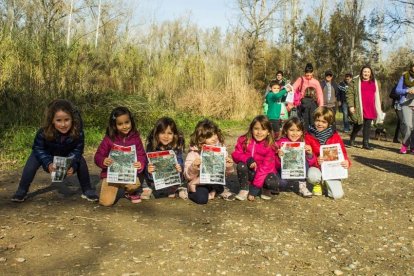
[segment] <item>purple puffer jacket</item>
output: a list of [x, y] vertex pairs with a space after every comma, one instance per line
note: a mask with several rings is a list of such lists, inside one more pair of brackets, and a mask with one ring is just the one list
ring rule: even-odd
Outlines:
[[100, 176], [102, 179], [107, 177], [107, 167], [103, 163], [104, 159], [108, 157], [112, 147], [114, 144], [122, 146], [130, 146], [135, 145], [136, 149], [137, 161], [141, 162], [141, 169], [137, 171], [137, 174], [141, 173], [145, 168], [147, 163], [147, 159], [143, 144], [139, 134], [134, 132], [135, 133], [131, 133], [126, 137], [116, 136], [113, 142], [108, 135], [104, 137], [97, 150], [94, 157], [95, 164], [102, 169]]
[[234, 152], [232, 154], [233, 159], [236, 164], [241, 162], [250, 165], [253, 161], [257, 164], [254, 178], [252, 183], [255, 187], [262, 188], [265, 180], [268, 174], [273, 173], [277, 173], [276, 167], [280, 167], [280, 162], [276, 160], [276, 154], [275, 147], [267, 145], [266, 141], [262, 141], [258, 142], [254, 139], [251, 139], [248, 144], [246, 150], [242, 149], [246, 140], [246, 136], [240, 136], [237, 141]]

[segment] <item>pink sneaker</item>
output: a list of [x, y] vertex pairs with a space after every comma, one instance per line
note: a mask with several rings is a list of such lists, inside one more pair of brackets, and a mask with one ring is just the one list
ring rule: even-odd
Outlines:
[[139, 194], [131, 194], [125, 193], [125, 198], [126, 198], [132, 202], [130, 203], [136, 204], [141, 202], [141, 198]]
[[403, 144], [402, 145], [400, 151], [401, 154], [406, 154], [407, 152], [407, 146]]

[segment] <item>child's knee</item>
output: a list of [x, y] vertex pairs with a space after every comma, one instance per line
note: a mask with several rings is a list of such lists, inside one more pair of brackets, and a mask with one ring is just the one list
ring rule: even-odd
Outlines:
[[308, 171], [307, 172], [307, 181], [311, 184], [315, 184], [321, 181], [322, 180], [322, 176], [321, 172], [318, 168], [314, 167], [310, 167]]
[[106, 207], [109, 207], [114, 205], [114, 202], [110, 200], [106, 200], [102, 198], [99, 199], [99, 204]]

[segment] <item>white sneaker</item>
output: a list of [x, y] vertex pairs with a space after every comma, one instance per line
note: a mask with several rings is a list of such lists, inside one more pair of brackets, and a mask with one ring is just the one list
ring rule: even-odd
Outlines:
[[299, 192], [303, 197], [307, 198], [311, 198], [312, 196], [312, 192], [311, 192], [307, 189], [306, 182], [304, 181], [299, 181]]
[[248, 190], [240, 190], [238, 194], [234, 197], [238, 200], [242, 201], [246, 200], [249, 192]]
[[152, 193], [152, 189], [150, 188], [143, 188], [143, 190], [141, 194], [141, 199], [148, 200], [151, 198]]

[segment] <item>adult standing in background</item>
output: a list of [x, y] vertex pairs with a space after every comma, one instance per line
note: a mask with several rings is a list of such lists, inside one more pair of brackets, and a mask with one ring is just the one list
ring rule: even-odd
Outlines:
[[349, 108], [349, 115], [353, 124], [353, 128], [350, 137], [349, 146], [353, 146], [358, 132], [363, 129], [363, 148], [369, 150], [373, 149], [369, 144], [370, 133], [372, 121], [379, 118], [382, 113], [380, 95], [378, 83], [370, 66], [363, 66], [360, 72], [359, 77], [353, 80], [349, 85], [349, 89], [346, 97]]
[[[401, 107], [403, 123], [404, 129], [403, 127], [404, 134], [400, 151], [403, 154], [407, 153], [408, 148], [410, 143], [413, 139], [414, 133], [414, 126], [413, 128], [414, 120], [414, 62], [411, 62], [410, 67], [408, 71], [404, 73], [400, 79], [396, 88], [396, 93], [401, 96], [399, 102]], [[411, 146], [411, 153], [412, 151], [414, 154], [414, 150]]]
[[276, 80], [278, 84], [279, 84], [281, 89], [286, 85], [288, 81], [284, 76], [283, 71], [280, 70], [276, 72]]
[[324, 106], [331, 108], [334, 113], [334, 117], [335, 119], [336, 112], [337, 100], [338, 88], [337, 84], [333, 81], [334, 76], [332, 71], [328, 69], [325, 73], [325, 79], [320, 83], [323, 92]]
[[[313, 87], [316, 91], [316, 95], [318, 106], [322, 106], [324, 105], [324, 101], [322, 89], [318, 80], [314, 78], [313, 70], [313, 66], [311, 63], [307, 63], [305, 67], [305, 71], [304, 76], [299, 77], [294, 83], [293, 86], [293, 90], [296, 94], [294, 99], [293, 106], [296, 107], [301, 104], [301, 100], [304, 96], [305, 92], [308, 87]], [[290, 107], [292, 107], [292, 104], [290, 104]]]
[[343, 124], [344, 126], [343, 131], [346, 133], [350, 132], [350, 124], [348, 116], [348, 106], [346, 100], [346, 96], [348, 88], [349, 85], [352, 80], [352, 74], [350, 73], [346, 73], [345, 76], [344, 80], [338, 84], [338, 95], [337, 93], [338, 108], [342, 111], [343, 117]]

